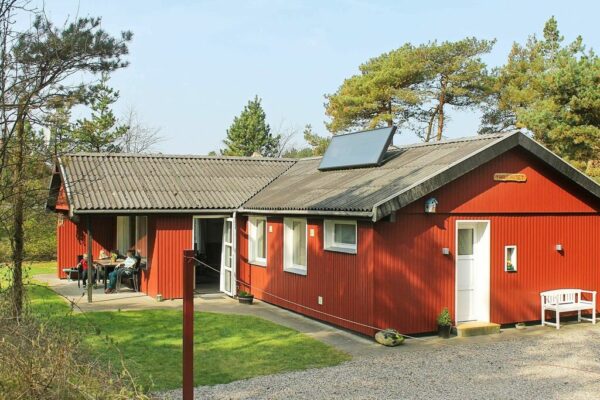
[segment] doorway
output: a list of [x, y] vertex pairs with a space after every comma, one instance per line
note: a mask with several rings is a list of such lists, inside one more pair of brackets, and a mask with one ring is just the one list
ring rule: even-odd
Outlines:
[[192, 238], [195, 257], [198, 261], [195, 270], [195, 288], [197, 294], [212, 294], [222, 292], [233, 296], [235, 285], [235, 273], [234, 269], [235, 263], [235, 225], [233, 219], [227, 216], [193, 216], [193, 231]]
[[489, 221], [456, 221], [456, 318], [456, 322], [476, 321], [489, 322], [490, 274], [490, 236]]

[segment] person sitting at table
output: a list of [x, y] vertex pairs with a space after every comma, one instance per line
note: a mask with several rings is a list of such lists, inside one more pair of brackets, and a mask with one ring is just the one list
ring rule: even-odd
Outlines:
[[[88, 280], [88, 256], [87, 254], [83, 254], [82, 258], [77, 267], [79, 272], [81, 272], [82, 279], [83, 283], [83, 288], [86, 288]], [[92, 265], [92, 283], [95, 287], [96, 283], [96, 276], [95, 269]]]
[[120, 279], [122, 274], [126, 271], [133, 268], [136, 264], [137, 260], [134, 255], [134, 250], [127, 250], [127, 257], [124, 262], [117, 266], [112, 272], [108, 274], [109, 281], [107, 289], [106, 288], [105, 293], [111, 293], [115, 292], [117, 280]]

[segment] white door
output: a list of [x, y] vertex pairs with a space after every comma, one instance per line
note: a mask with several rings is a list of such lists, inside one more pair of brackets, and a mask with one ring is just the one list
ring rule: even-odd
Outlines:
[[476, 278], [475, 280], [476, 270], [475, 249], [476, 225], [462, 224], [457, 228], [456, 277], [457, 296], [456, 301], [456, 320], [459, 322], [475, 320]]
[[220, 290], [231, 296], [235, 295], [235, 247], [234, 243], [235, 239], [235, 233], [234, 218], [225, 218], [224, 221], [221, 262]]

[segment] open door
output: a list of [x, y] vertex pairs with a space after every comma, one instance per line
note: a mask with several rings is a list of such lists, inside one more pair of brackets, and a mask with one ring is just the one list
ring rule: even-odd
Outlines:
[[225, 218], [224, 220], [223, 233], [221, 267], [220, 290], [233, 297], [236, 293], [235, 257], [235, 223], [233, 218]]

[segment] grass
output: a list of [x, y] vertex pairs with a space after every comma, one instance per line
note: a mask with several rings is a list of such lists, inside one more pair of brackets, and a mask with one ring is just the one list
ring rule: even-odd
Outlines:
[[[32, 311], [39, 316], [56, 319], [66, 328], [72, 328], [84, 336], [83, 344], [88, 347], [93, 355], [102, 361], [120, 365], [122, 353], [126, 367], [145, 388], [156, 391], [181, 387], [182, 331], [181, 312], [172, 310], [157, 310], [114, 312], [95, 312], [83, 314], [72, 314], [68, 305], [51, 289], [40, 286], [29, 286], [28, 291]], [[196, 312], [195, 316], [194, 367], [195, 385], [210, 385], [229, 382], [250, 377], [303, 369], [336, 365], [351, 358], [348, 355], [296, 331], [256, 317], [202, 312]], [[54, 263], [36, 263], [31, 266], [31, 274], [55, 272]]]

